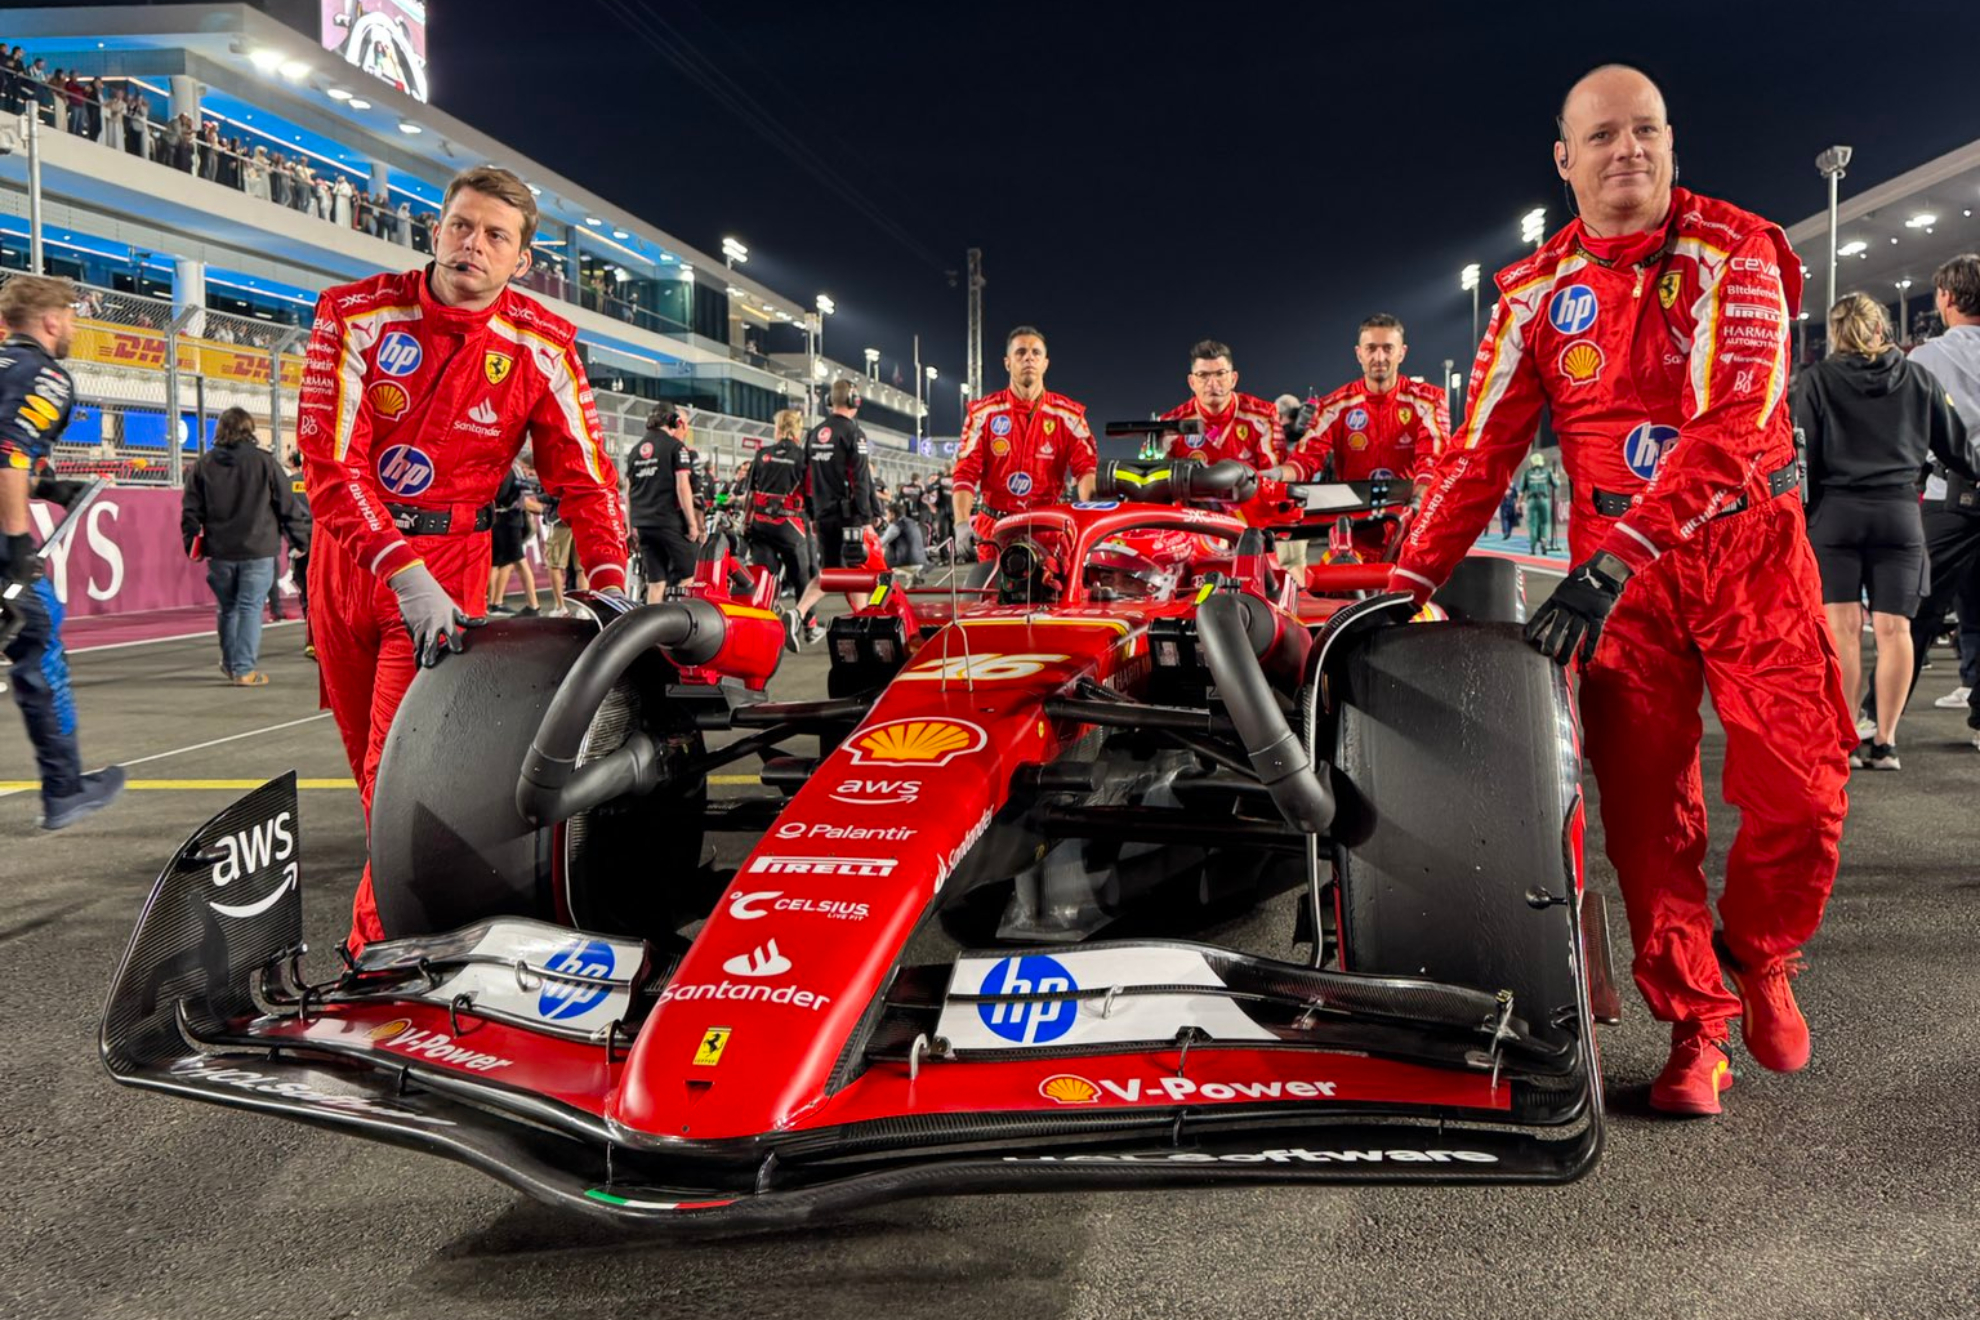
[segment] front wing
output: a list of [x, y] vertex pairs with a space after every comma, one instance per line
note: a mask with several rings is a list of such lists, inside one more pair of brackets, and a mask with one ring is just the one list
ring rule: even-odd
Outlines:
[[[290, 774], [241, 799], [192, 836], [161, 873], [114, 980], [101, 1032], [102, 1056], [116, 1081], [323, 1126], [460, 1160], [549, 1203], [604, 1217], [681, 1227], [775, 1225], [874, 1200], [928, 1194], [1247, 1182], [1568, 1182], [1589, 1171], [1600, 1156], [1602, 1123], [1599, 1082], [1552, 1127], [1518, 1127], [1490, 1106], [1450, 1103], [1452, 1073], [1343, 1051], [1179, 1048], [1044, 1063], [1083, 1078], [1127, 1066], [1173, 1078], [1231, 1076], [1234, 1061], [1332, 1060], [1344, 1074], [1404, 1079], [1376, 1099], [1318, 1101], [1312, 1088], [1273, 1088], [1261, 1103], [1192, 1103], [1220, 1084], [1158, 1086], [1134, 1106], [1011, 1107], [1011, 1063], [875, 1060], [861, 1080], [818, 1106], [819, 1123], [727, 1142], [670, 1140], [618, 1128], [609, 1115], [633, 1034], [615, 1019], [601, 1030], [533, 1030], [519, 1016], [482, 1015], [443, 993], [349, 994], [355, 971], [333, 992], [303, 984], [296, 791]], [[949, 1094], [977, 1069], [1002, 1069], [983, 1109], [920, 1107], [910, 1101], [939, 1071]], [[529, 992], [560, 977], [583, 990], [585, 1002], [612, 1003], [602, 980], [517, 964]], [[643, 963], [622, 982], [630, 1017], [666, 974]], [[1579, 1077], [1598, 1078], [1584, 1016]]]

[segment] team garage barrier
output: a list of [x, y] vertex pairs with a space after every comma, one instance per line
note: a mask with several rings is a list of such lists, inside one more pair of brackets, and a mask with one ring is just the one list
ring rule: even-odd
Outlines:
[[[205, 578], [205, 566], [184, 555], [179, 529], [181, 494], [173, 489], [113, 487], [103, 491], [62, 544], [46, 552], [47, 576], [70, 617], [118, 614], [213, 603]], [[29, 510], [37, 537], [44, 538], [63, 514], [59, 506], [36, 500]]]

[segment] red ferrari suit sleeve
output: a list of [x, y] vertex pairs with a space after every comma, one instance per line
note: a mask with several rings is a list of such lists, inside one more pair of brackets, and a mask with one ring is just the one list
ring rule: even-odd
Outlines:
[[970, 406], [966, 412], [957, 454], [951, 476], [953, 491], [975, 493], [983, 478], [984, 461], [982, 447], [983, 435], [989, 410], [979, 401]]
[[1040, 406], [1046, 413], [1060, 417], [1072, 439], [1067, 458], [1067, 468], [1073, 478], [1078, 479], [1093, 475], [1097, 469], [1097, 450], [1090, 428], [1086, 422], [1084, 406], [1060, 395], [1048, 395]]
[[573, 349], [565, 344], [557, 355], [544, 354], [545, 390], [529, 420], [532, 455], [545, 492], [559, 499], [560, 517], [571, 526], [580, 561], [593, 588], [624, 587], [626, 579], [626, 531], [618, 499], [618, 474], [604, 446], [592, 390]]
[[368, 315], [347, 322], [327, 294], [318, 301], [300, 392], [298, 434], [309, 500], [316, 527], [343, 545], [351, 557], [383, 581], [419, 560], [394, 523], [376, 478], [372, 454], [372, 420], [364, 396], [367, 350], [377, 333]]
[[1497, 302], [1473, 367], [1469, 388], [1472, 405], [1463, 430], [1454, 437], [1434, 469], [1434, 481], [1405, 541], [1395, 571], [1400, 585], [1426, 594], [1440, 586], [1493, 516], [1514, 473], [1530, 446], [1545, 399], [1537, 364], [1526, 350], [1524, 331], [1540, 308], [1551, 277], [1543, 274], [1524, 287], [1506, 290]]
[[1702, 253], [1698, 268], [1707, 274], [1694, 307], [1695, 325], [1684, 389], [1685, 422], [1636, 506], [1610, 532], [1601, 546], [1638, 572], [1664, 551], [1686, 542], [1786, 456], [1788, 349], [1792, 309], [1799, 305], [1800, 265], [1779, 229], [1768, 227], [1742, 238], [1719, 262]]
[[1317, 411], [1313, 425], [1297, 444], [1290, 447], [1285, 461], [1294, 471], [1296, 481], [1315, 480], [1324, 467], [1328, 456], [1333, 451], [1342, 430], [1342, 421], [1354, 396], [1358, 393], [1358, 383], [1351, 383], [1332, 392], [1317, 402]]
[[1426, 442], [1427, 454], [1421, 447], [1417, 455], [1419, 466], [1416, 474], [1419, 480], [1428, 479], [1432, 467], [1448, 446], [1451, 434], [1451, 422], [1448, 391], [1430, 386], [1427, 382], [1420, 383], [1413, 382], [1411, 393], [1419, 408], [1429, 410], [1421, 413], [1419, 430]]

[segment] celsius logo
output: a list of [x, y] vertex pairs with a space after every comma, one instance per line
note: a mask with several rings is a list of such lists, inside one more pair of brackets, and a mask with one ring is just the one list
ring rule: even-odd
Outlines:
[[793, 963], [781, 954], [774, 939], [746, 954], [736, 956], [724, 962], [722, 969], [732, 975], [755, 977], [764, 977], [780, 975], [792, 969]]
[[[994, 1002], [977, 1004], [980, 1019], [995, 1035], [1020, 1044], [1040, 1044], [1056, 1040], [1072, 1028], [1077, 1005], [1069, 998], [1050, 1002]], [[1080, 987], [1064, 965], [1047, 955], [1031, 955], [1000, 960], [990, 971], [976, 993], [980, 996], [1072, 995]]]
[[400, 444], [386, 449], [379, 457], [377, 464], [381, 484], [391, 494], [406, 497], [412, 497], [422, 494], [432, 485], [435, 475], [435, 467], [430, 457], [423, 451], [410, 445]]
[[729, 915], [736, 920], [754, 920], [770, 915], [771, 911], [825, 916], [837, 920], [864, 920], [871, 910], [867, 903], [836, 900], [784, 897], [784, 891], [733, 891], [730, 896]]
[[1623, 442], [1625, 463], [1635, 475], [1647, 481], [1655, 475], [1663, 455], [1680, 434], [1677, 428], [1645, 422], [1631, 431]]
[[606, 1000], [612, 988], [605, 982], [612, 976], [615, 966], [615, 957], [609, 944], [598, 940], [589, 940], [562, 948], [546, 962], [544, 970], [548, 973], [585, 978], [590, 984], [545, 977], [537, 1007], [538, 1015], [550, 1021], [564, 1021], [579, 1018]]
[[417, 370], [421, 363], [423, 355], [419, 343], [410, 335], [402, 331], [393, 331], [384, 338], [378, 350], [376, 361], [379, 369], [394, 377], [403, 377]]
[[1549, 319], [1554, 328], [1564, 334], [1577, 335], [1584, 333], [1595, 323], [1599, 310], [1599, 304], [1594, 291], [1584, 284], [1575, 284], [1557, 292], [1549, 305]]

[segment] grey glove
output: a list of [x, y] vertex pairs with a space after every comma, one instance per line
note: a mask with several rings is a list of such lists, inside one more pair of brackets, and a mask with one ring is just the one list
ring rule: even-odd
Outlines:
[[422, 667], [434, 667], [446, 652], [460, 653], [466, 646], [465, 628], [482, 626], [486, 619], [467, 617], [423, 564], [414, 564], [391, 577], [387, 584], [394, 590], [402, 619], [411, 637], [417, 663]]

